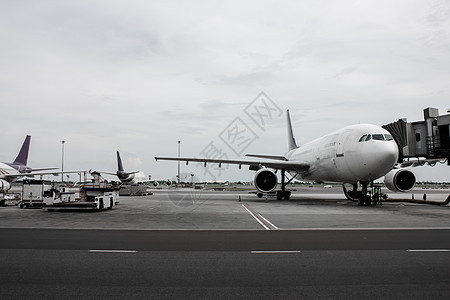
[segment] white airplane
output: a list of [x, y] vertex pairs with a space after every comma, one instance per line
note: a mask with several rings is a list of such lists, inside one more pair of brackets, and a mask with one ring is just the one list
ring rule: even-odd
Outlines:
[[[288, 152], [281, 156], [246, 154], [249, 156], [264, 159], [260, 161], [250, 160], [232, 160], [197, 158], [155, 157], [156, 160], [163, 160], [186, 161], [187, 165], [190, 161], [208, 163], [218, 163], [220, 168], [222, 163], [242, 165], [248, 165], [250, 170], [256, 171], [253, 180], [254, 185], [259, 192], [258, 196], [274, 191], [278, 184], [277, 170], [281, 170], [281, 191], [277, 191], [277, 199], [290, 199], [291, 192], [285, 189], [286, 185], [294, 179], [316, 181], [320, 182], [325, 181], [353, 185], [353, 190], [344, 193], [350, 199], [358, 199], [360, 205], [369, 205], [371, 200], [367, 190], [368, 184], [385, 175], [385, 184], [390, 190], [399, 191], [408, 191], [415, 185], [415, 176], [409, 171], [402, 169], [394, 169], [398, 159], [399, 153], [397, 145], [388, 131], [376, 125], [364, 124], [354, 125], [343, 128], [298, 147], [294, 138], [290, 117], [288, 109], [287, 113], [288, 143]], [[287, 171], [292, 177], [287, 183], [284, 177]], [[358, 191], [358, 182], [362, 187], [362, 191]]]
[[161, 184], [168, 185], [166, 186], [170, 186], [172, 185], [172, 181], [169, 179], [165, 180], [154, 180], [153, 179], [152, 184], [154, 187], [158, 187]]
[[[31, 138], [31, 136], [27, 135], [18, 154], [16, 158], [12, 163], [0, 162], [0, 192], [8, 191], [11, 187], [10, 183], [20, 178], [25, 177], [32, 177], [35, 175], [43, 175], [56, 174], [52, 172], [40, 172], [47, 170], [54, 170], [58, 168], [47, 168], [33, 169], [27, 165], [28, 156]], [[55, 172], [60, 174], [62, 172]]]
[[142, 171], [128, 172], [124, 171], [123, 165], [122, 162], [119, 151], [115, 151], [117, 152], [117, 156], [118, 170], [115, 174], [104, 172], [105, 173], [113, 175], [116, 175], [122, 183], [133, 184], [137, 184], [147, 182], [148, 180], [145, 175]]

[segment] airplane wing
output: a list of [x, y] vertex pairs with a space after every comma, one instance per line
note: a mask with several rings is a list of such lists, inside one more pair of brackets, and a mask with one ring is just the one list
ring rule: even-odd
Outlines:
[[110, 175], [117, 176], [117, 173], [102, 171], [91, 171], [93, 172], [97, 172], [101, 174], [105, 174]]
[[43, 175], [51, 175], [58, 176], [62, 174], [79, 173], [84, 171], [67, 171], [43, 172], [37, 172], [31, 171], [33, 172], [25, 173], [6, 174], [2, 174], [0, 177], [0, 178], [11, 179], [25, 177], [31, 177]]
[[35, 172], [46, 171], [53, 170], [57, 170], [59, 169], [54, 167], [52, 168], [39, 168], [37, 169], [33, 168], [31, 172]]
[[190, 162], [199, 162], [204, 163], [205, 167], [209, 163], [214, 163], [219, 164], [219, 168], [223, 164], [232, 164], [239, 165], [240, 168], [243, 165], [248, 165], [251, 170], [257, 170], [263, 167], [275, 169], [283, 169], [287, 171], [296, 171], [300, 173], [303, 172], [308, 171], [310, 167], [309, 165], [301, 162], [283, 161], [264, 161], [242, 160], [231, 160], [219, 159], [197, 158], [189, 158], [167, 157], [155, 157], [155, 160], [184, 161], [188, 164]]
[[265, 155], [255, 154], [246, 154], [247, 157], [253, 157], [258, 158], [271, 159], [276, 160], [287, 161], [286, 157], [284, 156]]
[[[110, 175], [117, 176], [117, 175], [116, 171], [115, 173], [111, 172], [101, 171], [96, 171], [102, 174], [106, 174]], [[139, 171], [135, 171], [131, 172], [125, 172], [128, 174], [135, 174], [141, 172]]]

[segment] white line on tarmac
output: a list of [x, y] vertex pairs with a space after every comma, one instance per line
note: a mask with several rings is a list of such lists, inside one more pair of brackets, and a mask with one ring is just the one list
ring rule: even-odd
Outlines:
[[450, 227], [377, 227], [340, 227], [313, 227], [309, 228], [303, 227], [305, 228], [283, 228], [283, 230], [304, 231], [385, 231], [408, 230], [412, 230], [410, 231], [419, 230], [450, 230]]
[[[55, 230], [91, 230], [114, 231], [241, 231], [246, 230], [244, 231], [260, 230], [258, 229], [246, 229], [224, 228], [174, 228], [170, 229], [152, 228], [126, 228], [122, 227], [118, 228], [86, 227], [72, 227], [50, 226], [43, 226], [39, 227], [35, 226], [0, 226], [0, 229], [23, 229], [46, 230], [50, 229]], [[450, 230], [450, 227], [377, 227], [366, 227], [368, 228], [360, 227], [313, 227], [309, 228], [305, 227], [300, 228], [283, 228], [280, 230], [291, 231], [391, 231], [402, 230], [406, 231], [423, 230]]]
[[137, 253], [137, 251], [131, 250], [89, 250], [89, 252], [94, 253]]
[[269, 224], [275, 229], [279, 229], [279, 228], [265, 218], [260, 214], [258, 214], [259, 216], [260, 217]]
[[254, 220], [255, 218], [260, 224], [262, 226], [267, 230], [270, 230], [270, 228], [263, 223], [256, 215], [252, 212], [243, 204], [242, 205], [253, 218], [254, 216]]
[[450, 249], [413, 249], [411, 250], [407, 250], [407, 252], [450, 252]]
[[273, 251], [265, 250], [254, 250], [256, 251], [251, 251], [252, 254], [279, 254], [294, 253], [298, 253], [302, 252], [300, 251], [294, 250], [296, 251], [288, 250], [285, 251], [281, 250], [271, 250]]

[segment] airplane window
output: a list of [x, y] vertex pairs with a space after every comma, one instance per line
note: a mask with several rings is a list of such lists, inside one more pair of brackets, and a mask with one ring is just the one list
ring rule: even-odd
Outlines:
[[384, 135], [386, 140], [389, 141], [393, 140], [393, 138], [391, 134], [386, 134]]
[[384, 140], [384, 135], [382, 134], [373, 134], [372, 137], [374, 140]]
[[372, 140], [371, 139], [371, 134], [368, 134], [365, 140], [366, 141]]
[[359, 140], [359, 142], [363, 142], [367, 136], [368, 135], [363, 135]]

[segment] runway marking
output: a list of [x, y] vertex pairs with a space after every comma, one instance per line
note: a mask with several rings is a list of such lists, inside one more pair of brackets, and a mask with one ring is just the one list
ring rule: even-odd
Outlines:
[[94, 253], [137, 253], [137, 251], [131, 250], [88, 250], [89, 252]]
[[407, 252], [450, 252], [450, 249], [413, 249], [411, 250], [407, 250]]
[[267, 230], [270, 230], [270, 228], [265, 225], [257, 216], [246, 207], [246, 205], [242, 204], [242, 205], [253, 218], [254, 216], [254, 220], [255, 218], [260, 224], [261, 225]]
[[286, 251], [280, 250], [255, 250], [250, 252], [253, 254], [280, 254], [295, 253], [299, 253], [302, 251], [294, 250], [284, 250]]
[[283, 228], [283, 230], [300, 231], [396, 231], [401, 230], [405, 231], [424, 230], [450, 230], [450, 227], [377, 227], [366, 227], [368, 228], [362, 227], [313, 227], [309, 228]]
[[272, 225], [270, 226], [274, 228], [272, 229], [278, 229], [278, 227], [276, 226], [261, 215], [259, 214], [257, 215], [260, 217], [266, 222], [270, 225]]
[[[12, 227], [0, 226], [0, 230], [19, 229], [48, 230], [68, 230], [72, 231], [79, 230], [87, 230], [110, 231], [238, 231], [247, 230], [245, 231], [260, 230], [258, 229], [246, 229], [224, 228], [174, 228], [170, 229], [152, 228], [123, 228], [125, 227], [118, 228], [86, 227], [71, 227], [49, 226], [36, 227], [24, 226], [14, 226]], [[434, 230], [450, 230], [450, 227], [378, 227], [366, 227], [368, 228], [360, 227], [312, 227], [310, 228], [304, 227], [302, 228], [283, 228], [278, 230], [291, 231], [400, 231], [412, 231], [419, 230], [423, 231]]]
[[251, 207], [244, 203], [242, 205], [253, 218], [257, 220], [260, 224], [262, 226], [267, 230], [277, 230], [278, 228], [266, 219], [261, 215], [252, 209]]

